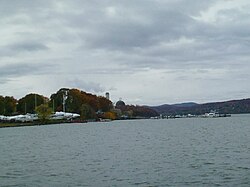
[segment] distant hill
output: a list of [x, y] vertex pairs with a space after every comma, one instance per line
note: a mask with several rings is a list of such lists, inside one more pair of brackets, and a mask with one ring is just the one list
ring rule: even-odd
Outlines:
[[194, 114], [198, 115], [203, 114], [212, 110], [216, 110], [220, 113], [226, 113], [235, 114], [246, 113], [250, 113], [250, 99], [244, 99], [240, 100], [234, 100], [221, 102], [217, 102], [201, 104], [193, 103], [194, 102], [189, 103], [185, 103], [169, 105], [167, 104], [158, 106], [150, 107], [151, 108], [157, 111], [158, 113], [168, 115], [175, 115], [179, 114], [181, 115], [190, 114]]
[[171, 106], [180, 107], [192, 107], [198, 105], [197, 103], [192, 102], [188, 102], [186, 103], [174, 104]]

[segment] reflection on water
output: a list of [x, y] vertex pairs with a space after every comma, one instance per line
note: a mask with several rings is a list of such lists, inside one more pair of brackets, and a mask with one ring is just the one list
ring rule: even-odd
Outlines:
[[0, 186], [250, 186], [250, 115], [240, 115], [229, 118], [203, 119], [148, 120], [128, 121], [116, 121], [108, 123], [64, 124], [49, 126], [44, 126], [0, 129]]

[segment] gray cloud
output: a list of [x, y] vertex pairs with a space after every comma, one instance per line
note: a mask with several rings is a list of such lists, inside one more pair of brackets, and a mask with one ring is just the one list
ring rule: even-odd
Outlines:
[[35, 75], [45, 74], [49, 71], [50, 71], [53, 66], [48, 64], [45, 67], [44, 64], [39, 64], [21, 63], [17, 63], [15, 64], [9, 64], [1, 66], [0, 67], [0, 77], [6, 79], [4, 78], [21, 77], [19, 76]]
[[[227, 94], [229, 89], [233, 89], [231, 98], [246, 95], [250, 91], [240, 79], [248, 80], [250, 41], [249, 33], [250, 11], [250, 3], [246, 0], [240, 0], [236, 2], [224, 0], [193, 1], [183, 0], [116, 1], [112, 0], [74, 1], [66, 1], [47, 0], [41, 1], [15, 0], [11, 1], [3, 0], [0, 4], [0, 23], [1, 27], [0, 62], [1, 66], [0, 75], [2, 83], [7, 83], [10, 78], [39, 75], [60, 77], [60, 80], [51, 81], [47, 87], [58, 86], [63, 83], [98, 93], [102, 92], [108, 88], [113, 88], [113, 95], [116, 100], [123, 95], [128, 95], [130, 101], [139, 101], [157, 102], [192, 100], [202, 100], [212, 94], [217, 99], [221, 99], [222, 95]], [[214, 85], [220, 85], [220, 90], [207, 88], [203, 85]], [[186, 89], [186, 96], [182, 94], [181, 86]], [[140, 86], [141, 94], [136, 90], [139, 84]], [[167, 85], [164, 90], [160, 84]], [[82, 82], [79, 77], [85, 77]], [[231, 82], [230, 86], [224, 82]], [[187, 86], [192, 80], [192, 85]], [[25, 62], [21, 66], [20, 62]], [[169, 88], [173, 93], [169, 93]]]
[[78, 88], [82, 90], [84, 90], [88, 92], [90, 92], [101, 93], [105, 91], [105, 88], [98, 83], [92, 82], [87, 82], [83, 80], [78, 79], [68, 80], [68, 85], [74, 88]]
[[13, 51], [17, 52], [30, 51], [48, 50], [48, 47], [45, 45], [40, 43], [34, 42], [21, 42], [19, 43], [13, 44], [9, 46], [6, 47]]
[[0, 84], [5, 84], [9, 82], [11, 80], [1, 77], [0, 78]]

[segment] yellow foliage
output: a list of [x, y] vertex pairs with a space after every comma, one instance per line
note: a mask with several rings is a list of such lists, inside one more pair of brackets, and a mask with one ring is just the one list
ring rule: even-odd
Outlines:
[[113, 112], [105, 112], [103, 117], [106, 119], [108, 119], [115, 120], [116, 118], [116, 114]]

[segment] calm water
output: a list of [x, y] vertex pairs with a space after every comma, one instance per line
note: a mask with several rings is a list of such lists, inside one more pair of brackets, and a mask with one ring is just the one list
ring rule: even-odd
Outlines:
[[148, 120], [130, 121], [118, 121], [106, 123], [71, 124], [63, 124], [59, 125], [0, 129], [0, 186], [81, 186], [179, 186], [250, 186], [250, 115], [241, 115], [229, 118], [203, 119]]

